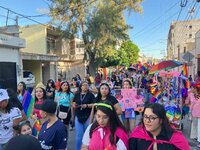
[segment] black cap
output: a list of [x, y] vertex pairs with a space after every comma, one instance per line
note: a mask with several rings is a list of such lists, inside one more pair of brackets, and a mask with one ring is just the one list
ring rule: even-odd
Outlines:
[[52, 100], [43, 100], [45, 101], [41, 104], [37, 104], [33, 106], [35, 107], [33, 108], [41, 110], [48, 113], [54, 114], [56, 112], [57, 104], [57, 103]]
[[18, 135], [20, 136], [16, 136], [9, 140], [10, 141], [6, 144], [5, 149], [6, 150], [14, 150], [12, 149], [17, 150], [42, 150], [41, 146], [39, 142], [35, 137], [28, 135]]

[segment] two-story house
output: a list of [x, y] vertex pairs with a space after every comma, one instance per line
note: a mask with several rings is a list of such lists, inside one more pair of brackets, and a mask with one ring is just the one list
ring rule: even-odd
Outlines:
[[83, 41], [77, 38], [71, 39], [67, 39], [62, 37], [59, 31], [55, 28], [51, 26], [47, 25], [42, 25], [38, 24], [36, 25], [32, 25], [19, 28], [21, 32], [19, 37], [23, 37], [26, 41], [26, 48], [21, 50], [21, 55], [23, 63], [23, 70], [29, 70], [33, 73], [36, 78], [36, 83], [41, 82], [46, 84], [48, 79], [53, 79], [55, 82], [57, 79], [57, 75], [62, 74], [64, 81], [65, 79], [69, 80], [77, 74], [80, 74], [83, 78], [86, 73], [86, 68], [87, 64], [83, 61], [84, 55]]

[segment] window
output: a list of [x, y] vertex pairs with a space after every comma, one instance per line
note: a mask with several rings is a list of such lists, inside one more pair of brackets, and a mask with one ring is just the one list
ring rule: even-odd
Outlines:
[[56, 47], [56, 40], [52, 38], [48, 37], [47, 40], [47, 53], [51, 53], [54, 52], [54, 51]]
[[189, 38], [192, 38], [192, 34], [189, 34]]
[[184, 53], [186, 53], [186, 47], [184, 47]]
[[192, 25], [191, 26], [190, 24], [189, 29], [192, 29]]

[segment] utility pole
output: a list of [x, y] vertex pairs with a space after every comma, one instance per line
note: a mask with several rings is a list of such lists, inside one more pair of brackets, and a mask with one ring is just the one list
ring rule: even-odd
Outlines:
[[8, 24], [8, 19], [10, 10], [7, 11], [6, 22], [6, 27]]

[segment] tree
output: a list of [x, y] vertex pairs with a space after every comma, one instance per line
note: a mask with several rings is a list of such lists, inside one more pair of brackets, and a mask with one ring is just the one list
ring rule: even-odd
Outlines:
[[52, 18], [52, 23], [56, 25], [64, 31], [64, 35], [68, 38], [74, 38], [77, 34], [81, 34], [85, 45], [85, 53], [89, 58], [89, 63], [90, 73], [94, 75], [96, 68], [109, 52], [109, 47], [114, 47], [117, 43], [117, 41], [123, 41], [128, 39], [129, 37], [127, 33], [130, 26], [126, 24], [123, 14], [125, 10], [130, 12], [133, 11], [141, 12], [141, 8], [139, 4], [143, 0], [134, 0], [136, 1], [128, 0], [130, 1], [124, 0], [75, 0], [71, 1], [67, 0], [49, 0], [49, 6]]
[[123, 43], [122, 44], [119, 50], [118, 51], [118, 55], [120, 59], [120, 64], [125, 64], [123, 65], [129, 66], [131, 64], [136, 64], [138, 60], [139, 54], [139, 49], [137, 45], [136, 45], [131, 41], [127, 41]]

